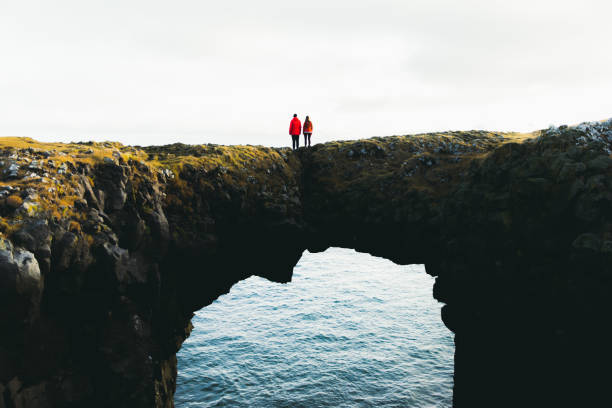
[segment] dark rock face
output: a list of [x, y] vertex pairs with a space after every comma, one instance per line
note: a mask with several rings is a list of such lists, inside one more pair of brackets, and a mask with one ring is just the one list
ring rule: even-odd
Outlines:
[[[0, 241], [0, 314], [3, 326], [0, 342], [0, 407], [89, 406], [172, 407], [175, 387], [177, 351], [190, 332], [193, 312], [207, 305], [240, 280], [255, 274], [279, 282], [290, 282], [293, 268], [304, 250], [321, 251], [331, 246], [349, 247], [403, 264], [425, 263], [427, 272], [436, 277], [434, 297], [445, 304], [441, 319], [456, 335], [454, 403], [457, 407], [498, 406], [593, 406], [608, 399], [602, 368], [609, 367], [608, 297], [612, 294], [612, 122], [544, 131], [536, 138], [517, 144], [503, 135], [478, 133], [370, 139], [356, 142], [330, 143], [293, 153], [280, 149], [171, 146], [145, 149], [151, 162], [126, 159], [119, 154], [93, 165], [62, 164], [60, 171], [75, 187], [74, 214], [57, 216], [53, 210], [24, 212], [0, 205], [10, 227]], [[20, 190], [25, 201], [35, 203], [23, 185], [5, 188], [6, 196]], [[19, 168], [5, 172], [7, 179], [20, 178]], [[34, 170], [45, 171], [38, 160]]]

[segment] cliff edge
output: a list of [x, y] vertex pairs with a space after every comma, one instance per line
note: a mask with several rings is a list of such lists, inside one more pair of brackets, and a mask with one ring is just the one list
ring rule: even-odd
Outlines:
[[456, 334], [454, 405], [458, 407], [492, 406], [581, 405], [605, 401], [607, 377], [598, 370], [612, 361], [607, 341], [610, 331], [606, 323], [612, 286], [612, 124], [611, 120], [527, 133], [449, 132], [326, 143], [295, 151], [257, 146], [181, 145], [134, 147], [113, 143], [43, 144], [27, 138], [0, 138], [0, 407], [103, 406], [172, 407], [176, 376], [176, 353], [190, 333], [193, 312], [207, 305], [241, 280], [255, 274], [278, 282], [290, 282], [293, 268], [305, 249], [315, 252], [334, 246], [352, 248], [404, 264], [424, 263], [428, 273], [436, 277], [434, 296], [443, 303], [442, 320]]

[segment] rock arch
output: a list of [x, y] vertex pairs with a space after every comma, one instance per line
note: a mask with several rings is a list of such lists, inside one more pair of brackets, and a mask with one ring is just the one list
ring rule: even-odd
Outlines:
[[[303, 250], [320, 251], [331, 246], [351, 248], [403, 264], [424, 263], [428, 273], [436, 277], [434, 296], [445, 304], [441, 319], [456, 335], [454, 403], [456, 407], [593, 404], [605, 398], [605, 378], [597, 368], [609, 363], [607, 315], [611, 285], [612, 227], [611, 122], [604, 122], [521, 135], [480, 132], [458, 132], [328, 143], [295, 152], [273, 148], [171, 145], [162, 147], [134, 148], [113, 144], [50, 146], [31, 142], [29, 149], [3, 144], [6, 167], [2, 208], [4, 237], [0, 243], [1, 314], [5, 332], [0, 342], [0, 406], [171, 406], [176, 376], [176, 352], [189, 333], [192, 313], [229, 290], [232, 284], [253, 274], [286, 283]], [[23, 174], [24, 163], [43, 162], [33, 177]], [[6, 199], [17, 194], [23, 203]]]

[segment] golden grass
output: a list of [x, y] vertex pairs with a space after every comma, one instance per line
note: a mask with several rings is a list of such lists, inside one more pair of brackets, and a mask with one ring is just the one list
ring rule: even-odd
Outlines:
[[23, 202], [22, 198], [20, 196], [16, 195], [10, 195], [10, 196], [6, 198], [6, 203], [9, 207], [14, 208], [18, 208]]
[[[57, 168], [63, 165], [76, 168], [84, 166], [93, 167], [104, 162], [107, 158], [129, 164], [135, 161], [145, 166], [131, 166], [134, 176], [132, 182], [136, 189], [141, 179], [149, 178], [161, 169], [170, 169], [174, 175], [166, 187], [166, 205], [192, 212], [190, 205], [193, 196], [193, 186], [182, 176], [195, 170], [207, 175], [199, 178], [199, 191], [213, 191], [219, 183], [235, 190], [258, 194], [264, 192], [277, 193], [296, 181], [301, 167], [301, 160], [309, 160], [322, 168], [319, 181], [332, 190], [340, 191], [356, 184], [372, 185], [372, 194], [383, 194], [376, 189], [381, 181], [392, 180], [391, 184], [384, 185], [386, 189], [402, 189], [409, 183], [412, 190], [444, 191], [445, 186], [440, 185], [440, 180], [458, 177], [466, 170], [472, 160], [482, 160], [496, 147], [506, 143], [522, 143], [531, 138], [539, 136], [542, 132], [524, 133], [468, 131], [464, 132], [442, 132], [403, 136], [378, 137], [352, 141], [332, 141], [295, 154], [288, 148], [281, 149], [259, 146], [185, 145], [180, 143], [165, 146], [133, 147], [114, 142], [48, 143], [22, 137], [0, 137], [0, 150], [16, 151], [33, 148], [34, 154], [45, 152], [46, 157], [38, 159], [49, 176], [36, 183], [26, 179], [2, 181], [0, 185], [18, 187], [23, 191], [27, 188], [36, 189], [36, 211], [47, 214], [50, 219], [69, 220], [69, 230], [80, 233], [79, 221], [85, 216], [73, 207], [79, 197], [78, 188], [79, 179], [69, 170], [61, 175]], [[0, 235], [8, 235], [19, 221], [19, 217], [0, 218]], [[451, 145], [462, 151], [460, 161], [453, 161], [447, 152], [434, 150], [445, 145]], [[5, 204], [15, 208], [21, 197], [14, 195], [4, 200]], [[428, 167], [424, 165], [430, 159], [437, 164]], [[55, 165], [55, 169], [47, 165], [51, 160]], [[96, 180], [88, 179], [93, 186]], [[9, 160], [5, 160], [5, 167], [9, 165]]]
[[452, 184], [451, 181], [463, 176], [473, 161], [483, 161], [495, 148], [508, 143], [521, 143], [538, 136], [540, 132], [525, 133], [511, 132], [455, 131], [402, 136], [379, 137], [350, 141], [335, 141], [319, 145], [305, 151], [307, 155], [312, 155], [312, 161], [319, 172], [318, 182], [324, 183], [329, 192], [346, 190], [354, 186], [371, 186], [373, 195], [383, 195], [392, 190], [402, 191], [408, 188], [412, 191], [427, 191], [436, 195], [445, 194]]

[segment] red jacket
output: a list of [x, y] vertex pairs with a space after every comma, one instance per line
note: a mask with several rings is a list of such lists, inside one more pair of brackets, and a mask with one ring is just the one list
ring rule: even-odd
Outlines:
[[290, 135], [300, 135], [302, 126], [301, 125], [301, 121], [296, 117], [294, 117], [291, 121], [290, 123], [289, 132]]

